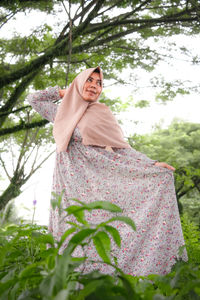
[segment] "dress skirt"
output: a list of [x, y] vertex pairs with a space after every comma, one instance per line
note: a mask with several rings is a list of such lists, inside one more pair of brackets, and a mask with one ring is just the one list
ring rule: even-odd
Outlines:
[[[112, 225], [119, 231], [121, 238], [121, 248], [118, 248], [112, 241], [112, 256], [117, 257], [118, 265], [125, 273], [137, 276], [145, 276], [151, 274], [165, 274], [170, 272], [172, 265], [179, 259], [187, 260], [187, 254], [185, 249], [181, 257], [178, 256], [179, 247], [184, 245], [184, 241], [180, 221], [175, 193], [173, 172], [165, 168], [155, 166], [155, 161], [150, 159], [145, 155], [131, 148], [125, 149], [118, 149], [114, 148], [112, 153], [103, 148], [92, 146], [86, 146], [82, 144], [82, 140], [78, 127], [74, 132], [69, 145], [67, 151], [56, 154], [55, 168], [54, 170], [52, 191], [58, 195], [64, 190], [61, 205], [63, 209], [67, 208], [69, 205], [78, 204], [69, 198], [75, 198], [87, 203], [99, 200], [104, 201], [108, 201], [117, 205], [123, 210], [122, 215], [130, 217], [136, 223], [136, 231], [133, 231], [131, 227], [119, 221], [113, 222]], [[87, 246], [84, 253], [80, 247], [76, 249], [74, 255], [77, 256], [87, 255], [88, 259], [94, 261], [85, 264], [84, 268], [84, 272], [88, 272], [97, 269], [104, 273], [112, 274], [114, 270], [111, 266], [94, 262], [101, 260], [97, 253], [92, 243]], [[75, 220], [71, 217], [66, 218], [65, 212], [59, 213], [59, 209], [50, 209], [49, 230], [58, 241], [62, 235], [71, 226], [65, 222]], [[87, 221], [92, 224], [97, 224], [110, 218], [114, 215], [104, 210], [95, 210], [91, 213], [87, 213]], [[61, 249], [61, 253], [67, 245], [66, 240]]]

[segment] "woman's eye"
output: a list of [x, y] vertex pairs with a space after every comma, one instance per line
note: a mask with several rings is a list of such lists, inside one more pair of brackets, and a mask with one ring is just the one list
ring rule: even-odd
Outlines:
[[[94, 80], [94, 79], [89, 77], [87, 80], [87, 82], [93, 82]], [[95, 84], [101, 87], [101, 81], [95, 81], [97, 83]]]

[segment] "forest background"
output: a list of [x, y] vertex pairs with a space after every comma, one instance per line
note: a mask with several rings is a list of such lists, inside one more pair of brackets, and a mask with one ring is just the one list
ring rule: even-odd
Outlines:
[[[48, 159], [55, 150], [52, 137], [52, 126], [33, 111], [26, 101], [26, 96], [35, 90], [57, 85], [61, 87], [68, 86], [78, 72], [86, 68], [100, 65], [104, 72], [105, 86], [101, 101], [108, 104], [121, 122], [130, 144], [136, 149], [147, 154], [150, 158], [168, 162], [176, 168], [175, 176], [176, 192], [181, 214], [187, 213], [188, 217], [199, 226], [200, 222], [200, 125], [198, 115], [199, 83], [198, 73], [200, 60], [198, 49], [200, 9], [198, 1], [119, 1], [93, 0], [83, 1], [1, 1], [1, 20], [0, 84], [1, 90], [0, 127], [0, 142], [1, 182], [0, 209], [5, 212], [7, 204], [12, 203], [15, 198], [15, 206], [7, 207], [7, 215], [16, 219], [17, 209], [19, 214], [22, 209], [22, 203], [37, 212], [41, 222], [47, 223], [47, 213], [44, 221], [44, 213], [48, 212], [50, 190], [45, 194], [41, 191], [51, 184], [51, 175], [49, 169], [53, 170], [53, 158]], [[184, 107], [190, 110], [182, 120], [178, 119], [169, 124], [175, 114], [171, 111], [176, 109], [180, 117]], [[163, 110], [168, 115], [166, 120], [159, 122]], [[45, 162], [48, 172], [39, 173]], [[11, 207], [15, 213], [11, 216]], [[22, 193], [25, 187], [27, 192]], [[31, 184], [33, 189], [28, 188]]]

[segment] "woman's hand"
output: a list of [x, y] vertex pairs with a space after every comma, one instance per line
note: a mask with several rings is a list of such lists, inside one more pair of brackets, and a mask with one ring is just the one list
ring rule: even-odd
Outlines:
[[63, 98], [65, 94], [66, 90], [67, 89], [59, 89], [59, 94], [61, 98]]
[[175, 171], [175, 168], [171, 166], [164, 162], [157, 162], [156, 161], [155, 166], [163, 167], [173, 171]]

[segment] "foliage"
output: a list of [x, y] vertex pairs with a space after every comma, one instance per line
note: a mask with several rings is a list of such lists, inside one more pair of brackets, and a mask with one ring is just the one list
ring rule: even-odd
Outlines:
[[200, 198], [199, 191], [193, 190], [192, 190], [189, 192], [181, 198], [181, 203], [183, 206], [183, 212], [188, 215], [188, 218], [195, 224], [200, 228], [200, 208], [199, 210], [200, 202], [199, 203]]
[[200, 266], [200, 231], [199, 226], [198, 226], [193, 222], [189, 219], [188, 215], [186, 213], [181, 217], [182, 227], [184, 235], [185, 242], [188, 253], [189, 261], [191, 262], [198, 263]]
[[135, 135], [129, 138], [130, 144], [137, 150], [144, 153], [148, 156], [159, 161], [165, 161], [176, 168], [175, 177], [175, 182], [176, 192], [178, 200], [183, 200], [183, 203], [187, 205], [191, 211], [194, 206], [193, 203], [195, 203], [196, 209], [192, 213], [193, 217], [196, 213], [195, 219], [199, 220], [200, 178], [200, 163], [199, 159], [200, 155], [200, 124], [178, 121], [175, 120], [167, 129], [162, 129], [159, 127], [151, 134], [140, 136]]
[[[86, 263], [86, 257], [72, 257], [72, 254], [78, 245], [85, 248], [91, 240], [93, 242], [97, 251], [103, 262], [112, 265], [117, 269], [117, 266], [111, 262], [111, 257], [110, 238], [112, 237], [119, 248], [120, 244], [120, 237], [118, 231], [112, 226], [108, 224], [118, 220], [125, 222], [135, 230], [134, 222], [129, 218], [118, 215], [122, 210], [114, 204], [107, 202], [101, 201], [85, 204], [78, 200], [74, 199], [79, 205], [74, 205], [70, 206], [66, 209], [67, 215], [74, 215], [78, 222], [73, 224], [63, 235], [59, 241], [54, 240], [53, 236], [46, 232], [46, 228], [35, 225], [18, 225], [20, 226], [10, 225], [1, 230], [0, 238], [1, 266], [0, 271], [1, 285], [0, 294], [1, 298], [24, 299], [28, 297], [39, 297], [39, 299], [59, 299], [63, 293], [64, 300], [71, 292], [76, 293], [77, 282], [83, 282], [85, 277], [81, 278], [81, 273], [75, 270], [80, 265]], [[94, 209], [105, 209], [116, 214], [111, 219], [95, 226], [86, 222], [84, 212], [85, 210], [89, 211]], [[74, 233], [62, 255], [59, 254], [59, 250], [65, 240], [71, 233]], [[52, 202], [52, 207], [61, 209], [61, 197], [56, 197]], [[94, 275], [93, 287], [90, 287], [90, 292], [100, 284], [96, 285], [97, 277]], [[86, 289], [80, 292], [87, 295], [88, 283], [85, 282]], [[46, 247], [47, 243], [52, 246], [48, 250]], [[102, 279], [101, 282], [105, 281], [105, 276], [101, 275]], [[100, 277], [100, 274], [96, 274]]]
[[[134, 299], [140, 300], [145, 299], [153, 300], [160, 299], [185, 299], [189, 300], [200, 298], [200, 292], [199, 288], [200, 280], [200, 269], [193, 258], [193, 263], [178, 262], [174, 267], [171, 273], [165, 276], [153, 275], [153, 274], [146, 277], [135, 277], [125, 274], [114, 264], [112, 264], [115, 271], [112, 275], [102, 274], [98, 271], [94, 271], [90, 273], [85, 273], [80, 271], [86, 262], [86, 257], [78, 258], [72, 256], [73, 250], [79, 245], [86, 247], [91, 237], [95, 242], [95, 237], [102, 239], [100, 243], [94, 243], [97, 251], [102, 259], [102, 263], [110, 263], [108, 259], [111, 249], [106, 248], [107, 239], [113, 238], [119, 247], [120, 239], [118, 231], [111, 231], [112, 226], [104, 224], [99, 224], [95, 227], [87, 223], [84, 216], [84, 211], [95, 209], [104, 209], [119, 214], [121, 209], [115, 205], [107, 202], [98, 201], [86, 205], [75, 199], [76, 204], [67, 208], [67, 213], [76, 216], [78, 223], [72, 225], [71, 229], [65, 232], [60, 241], [56, 241], [47, 231], [45, 227], [31, 224], [23, 225], [9, 225], [0, 229], [0, 299], [9, 299], [28, 300], [26, 299], [61, 300], [79, 300], [84, 299], [88, 300], [113, 299], [129, 300]], [[59, 249], [66, 237], [75, 231], [62, 255], [59, 253]], [[52, 203], [54, 207], [60, 208], [60, 198], [56, 199]], [[135, 229], [133, 222], [126, 217], [124, 220]], [[46, 248], [47, 243], [52, 247]], [[190, 239], [189, 234], [186, 238]]]

